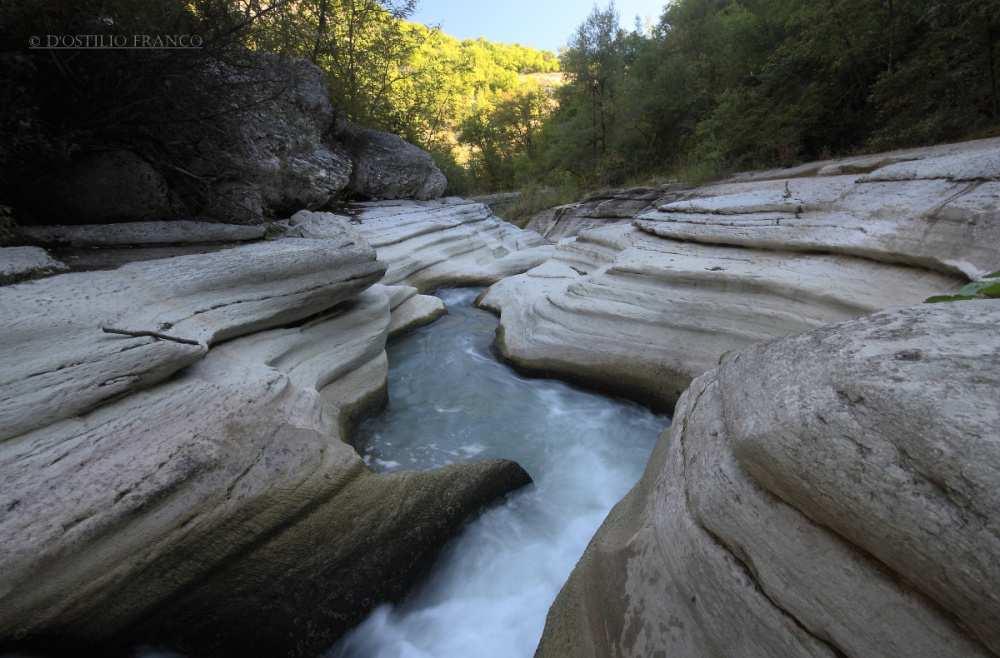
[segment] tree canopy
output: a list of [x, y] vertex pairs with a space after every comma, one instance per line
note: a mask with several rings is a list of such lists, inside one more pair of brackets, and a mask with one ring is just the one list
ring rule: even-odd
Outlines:
[[[69, 93], [74, 101], [46, 103], [55, 108], [89, 108], [93, 112], [62, 112], [56, 118], [71, 127], [72, 142], [148, 119], [163, 104], [196, 97], [198, 106], [227, 105], [219, 93], [177, 94], [175, 89], [207, 58], [238, 59], [240, 48], [309, 58], [326, 72], [334, 104], [344, 118], [397, 133], [432, 152], [448, 176], [454, 192], [488, 191], [542, 184], [587, 187], [619, 184], [656, 175], [707, 178], [738, 169], [782, 165], [834, 155], [996, 134], [1000, 126], [1000, 0], [672, 0], [655, 23], [624, 30], [614, 5], [594, 8], [559, 55], [519, 45], [456, 39], [435, 28], [410, 22], [416, 0], [90, 0], [52, 5], [41, 0], [20, 0], [1, 6], [0, 15], [17, 43], [60, 26], [66, 31], [106, 14], [115, 16], [115, 30], [133, 25], [208, 34], [206, 53], [110, 53], [78, 58], [72, 52], [14, 62], [14, 74], [5, 74], [7, 94], [24, 98], [26, 85], [44, 86], [55, 95]], [[10, 109], [0, 115], [0, 126], [24, 126], [23, 116]], [[38, 139], [0, 151], [38, 152]], [[120, 103], [122, 89], [143, 102]]]
[[699, 177], [738, 169], [780, 165], [858, 151], [908, 146], [994, 133], [1000, 125], [1000, 71], [1000, 0], [677, 0], [667, 5], [653, 30], [622, 30], [614, 6], [596, 8], [579, 29], [561, 59], [569, 84], [560, 91], [558, 109], [545, 124], [534, 173], [566, 171], [590, 184], [617, 183], [649, 173], [682, 171]]

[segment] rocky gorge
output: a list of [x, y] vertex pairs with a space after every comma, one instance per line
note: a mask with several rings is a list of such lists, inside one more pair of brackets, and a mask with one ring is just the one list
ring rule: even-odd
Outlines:
[[[929, 305], [924, 299], [1000, 275], [1000, 140], [984, 140], [750, 174], [693, 190], [664, 189], [658, 201], [647, 190], [615, 193], [556, 211], [562, 241], [544, 265], [494, 284], [481, 303], [502, 312], [497, 344], [504, 356], [528, 371], [552, 373], [675, 408], [672, 428], [661, 437], [640, 483], [614, 508], [550, 610], [537, 656], [794, 656], [995, 655], [1000, 562], [996, 545], [997, 508], [992, 499], [1000, 463], [1000, 329], [997, 324], [1000, 301], [988, 299]], [[542, 215], [534, 224], [551, 234], [552, 217]], [[626, 213], [607, 208], [615, 199], [627, 199]], [[645, 207], [628, 215], [640, 195]]]
[[[995, 491], [1000, 477], [1000, 300], [979, 299], [925, 306], [927, 297], [953, 293], [1000, 270], [1000, 139], [808, 164], [794, 169], [751, 173], [697, 188], [678, 185], [609, 192], [539, 216], [523, 231], [501, 220], [485, 204], [443, 195], [446, 181], [427, 155], [397, 137], [336, 122], [321, 85], [306, 66], [300, 91], [261, 110], [258, 126], [282, 116], [281, 131], [243, 134], [266, 155], [212, 193], [226, 204], [193, 209], [154, 169], [134, 183], [108, 171], [147, 171], [119, 152], [62, 180], [89, 193], [59, 195], [58, 221], [26, 221], [0, 251], [3, 374], [0, 383], [0, 649], [127, 651], [137, 644], [160, 644], [194, 655], [318, 655], [383, 602], [400, 600], [426, 573], [441, 547], [485, 507], [530, 483], [528, 471], [505, 458], [375, 473], [352, 445], [356, 424], [384, 405], [389, 395], [387, 340], [445, 314], [438, 288], [485, 286], [477, 304], [499, 315], [496, 351], [521, 373], [564, 379], [674, 412], [637, 485], [609, 514], [552, 605], [536, 656], [1000, 655], [995, 619], [1000, 618], [1000, 523]], [[115, 214], [89, 211], [91, 200], [109, 198], [104, 184], [128, 187]], [[343, 190], [355, 195], [351, 203], [333, 203]], [[138, 193], [152, 178], [157, 194]]]

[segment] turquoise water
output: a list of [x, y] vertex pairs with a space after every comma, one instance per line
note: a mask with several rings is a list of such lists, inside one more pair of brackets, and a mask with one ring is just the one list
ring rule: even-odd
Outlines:
[[543, 628], [547, 610], [607, 512], [638, 480], [658, 435], [670, 420], [636, 404], [591, 393], [554, 380], [523, 378], [495, 358], [491, 350], [497, 318], [471, 306], [478, 290], [461, 289], [441, 292], [450, 315], [395, 341], [389, 348], [390, 403], [384, 412], [364, 422], [355, 439], [360, 453], [376, 471], [429, 469], [450, 463], [496, 457], [516, 460], [530, 473], [536, 483], [483, 514], [446, 548], [426, 582], [398, 606], [384, 605], [326, 654], [330, 658], [475, 658], [532, 656]]

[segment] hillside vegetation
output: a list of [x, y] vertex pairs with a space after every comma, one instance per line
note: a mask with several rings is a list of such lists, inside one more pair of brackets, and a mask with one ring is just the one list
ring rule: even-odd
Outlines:
[[[836, 155], [933, 143], [996, 133], [1000, 120], [1000, 0], [677, 0], [666, 4], [657, 23], [624, 30], [614, 5], [595, 9], [572, 36], [560, 56], [481, 40], [460, 41], [438, 31], [404, 21], [414, 5], [377, 4], [372, 0], [310, 0], [258, 27], [267, 35], [293, 34], [280, 45], [262, 40], [267, 47], [310, 56], [330, 74], [338, 101], [347, 115], [399, 133], [432, 151], [450, 178], [453, 191], [462, 193], [543, 186], [563, 193], [542, 195], [547, 201], [568, 198], [583, 189], [668, 176], [700, 181], [741, 169], [783, 165]], [[297, 30], [276, 29], [291, 15], [298, 22]], [[337, 18], [319, 26], [322, 7]], [[361, 20], [366, 28], [351, 35], [352, 26]]]
[[449, 177], [454, 192], [467, 192], [473, 188], [496, 189], [512, 185], [514, 156], [535, 154], [533, 140], [551, 106], [551, 88], [561, 82], [557, 55], [516, 44], [503, 44], [481, 39], [459, 40], [433, 28], [406, 20], [414, 8], [414, 2], [377, 2], [373, 0], [303, 0], [269, 13], [256, 22], [248, 41], [253, 48], [310, 58], [329, 74], [334, 101], [346, 118], [391, 131], [429, 150]]
[[[33, 57], [31, 66], [45, 70], [51, 85], [32, 97], [54, 98], [51, 124], [73, 127], [72, 139], [54, 149], [44, 140], [21, 140], [11, 147], [29, 159], [46, 150], [68, 153], [82, 143], [108, 141], [104, 133], [155, 119], [162, 104], [189, 103], [198, 117], [224, 111], [226, 92], [175, 92], [206, 59], [238, 60], [241, 47], [311, 59], [326, 73], [338, 115], [358, 123], [394, 132], [432, 152], [457, 194], [527, 188], [535, 206], [571, 198], [582, 190], [669, 177], [698, 182], [741, 169], [786, 165], [833, 156], [996, 134], [1000, 126], [1000, 0], [672, 0], [654, 23], [625, 30], [615, 6], [595, 7], [558, 55], [521, 46], [452, 38], [438, 29], [410, 22], [417, 0], [155, 0], [88, 0], [58, 8], [35, 0], [24, 0], [0, 11], [21, 46], [31, 34], [93, 30], [93, 16], [127, 16], [130, 31], [206, 34], [207, 49], [194, 53], [150, 52], [135, 56], [62, 53], [48, 61]], [[17, 75], [5, 75], [12, 96], [0, 124], [23, 125], [24, 91]]]
[[595, 10], [580, 27], [560, 59], [570, 84], [559, 91], [559, 109], [541, 129], [542, 153], [524, 178], [535, 179], [543, 172], [566, 172], [590, 184], [618, 183], [655, 173], [681, 173], [697, 179], [739, 169], [784, 165], [857, 151], [919, 145], [992, 133], [1000, 126], [1000, 2], [992, 0], [674, 0], [650, 30], [621, 30], [614, 6]]

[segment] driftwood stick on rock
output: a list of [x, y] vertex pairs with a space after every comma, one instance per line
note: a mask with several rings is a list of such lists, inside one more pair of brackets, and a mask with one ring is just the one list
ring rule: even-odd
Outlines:
[[103, 333], [122, 335], [134, 337], [149, 337], [197, 346], [201, 344], [197, 340], [176, 337], [153, 331], [143, 330], [127, 330], [118, 328], [101, 326]]

